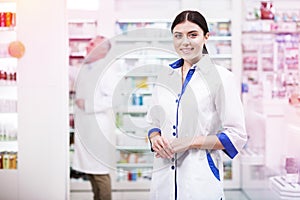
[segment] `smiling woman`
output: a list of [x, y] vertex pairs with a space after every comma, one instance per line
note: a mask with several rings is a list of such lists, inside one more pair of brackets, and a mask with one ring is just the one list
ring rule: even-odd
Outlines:
[[235, 86], [235, 79], [232, 73], [223, 67], [217, 66], [210, 60], [205, 44], [209, 37], [209, 32], [205, 18], [199, 12], [187, 10], [180, 13], [175, 19], [171, 27], [171, 31], [173, 35], [173, 45], [180, 59], [171, 64], [166, 68], [162, 69], [157, 79], [152, 97], [153, 103], [148, 112], [147, 117], [151, 127], [148, 134], [152, 149], [155, 154], [150, 196], [151, 200], [167, 199], [214, 200], [224, 200], [223, 179], [222, 151], [231, 158], [235, 157], [245, 144], [247, 139], [245, 129], [243, 109], [238, 90]]

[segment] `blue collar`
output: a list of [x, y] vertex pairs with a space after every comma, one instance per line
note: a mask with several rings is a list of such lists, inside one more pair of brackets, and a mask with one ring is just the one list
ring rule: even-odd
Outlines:
[[[168, 65], [174, 69], [180, 68], [184, 63], [184, 59], [182, 58], [179, 59], [174, 62]], [[192, 69], [196, 69], [196, 65], [194, 65], [190, 68]]]
[[178, 68], [182, 66], [184, 62], [183, 58], [181, 58], [179, 59], [174, 62], [168, 65], [174, 69]]

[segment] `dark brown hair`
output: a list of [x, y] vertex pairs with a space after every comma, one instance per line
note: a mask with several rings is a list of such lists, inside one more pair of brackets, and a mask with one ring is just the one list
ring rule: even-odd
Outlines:
[[[207, 22], [203, 15], [197, 11], [189, 10], [185, 10], [178, 14], [174, 20], [171, 26], [171, 31], [173, 34], [173, 30], [175, 26], [186, 21], [188, 21], [196, 24], [203, 30], [204, 36], [209, 32]], [[207, 54], [208, 54], [205, 44], [204, 44], [202, 53]]]

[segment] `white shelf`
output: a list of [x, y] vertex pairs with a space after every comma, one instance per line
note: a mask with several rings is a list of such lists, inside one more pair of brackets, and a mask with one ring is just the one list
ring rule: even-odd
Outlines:
[[68, 55], [71, 57], [81, 57], [83, 58], [87, 55], [85, 53], [72, 53]]
[[11, 66], [15, 66], [16, 67], [17, 66], [17, 62], [18, 62], [17, 58], [9, 57], [0, 57], [0, 63], [5, 63], [7, 65]]
[[92, 190], [91, 185], [92, 184], [88, 181], [81, 179], [82, 178], [76, 179], [72, 178], [70, 181], [70, 190], [73, 191], [90, 191]]
[[0, 8], [0, 12], [16, 12], [16, 0], [0, 0], [1, 5], [2, 4]]
[[5, 30], [5, 32], [9, 31], [10, 32], [14, 32], [16, 29], [16, 27], [0, 27], [0, 32], [3, 31], [4, 32]]
[[120, 168], [152, 168], [153, 166], [153, 164], [151, 163], [117, 163], [116, 166]]
[[284, 177], [285, 176], [276, 176], [274, 177], [270, 177], [269, 181], [270, 183], [270, 187], [280, 198], [281, 199], [291, 200], [295, 199], [299, 200], [300, 198], [300, 186], [299, 184], [295, 184], [287, 183]]
[[117, 57], [117, 59], [147, 59], [145, 60], [152, 59], [178, 59], [178, 56], [174, 55], [153, 55], [149, 54], [151, 55], [128, 55], [120, 57]]
[[91, 35], [70, 35], [69, 38], [69, 40], [89, 40], [93, 38], [95, 36]]
[[119, 150], [134, 151], [150, 151], [149, 146], [117, 146], [116, 149]]
[[119, 37], [114, 41], [119, 42], [172, 42], [172, 38], [170, 37], [165, 37], [167, 38], [161, 37], [156, 37], [150, 38], [148, 37], [142, 38], [136, 37], [138, 38], [130, 38], [125, 36], [122, 38], [123, 37]]
[[116, 182], [116, 183], [112, 185], [112, 189], [115, 190], [145, 190], [149, 190], [150, 188], [151, 181], [149, 180], [139, 180], [135, 181], [122, 181]]
[[122, 107], [116, 110], [120, 111], [118, 112], [127, 113], [138, 113], [142, 114], [145, 113], [143, 114], [147, 113], [148, 109], [148, 107], [146, 106], [130, 106], [126, 107]]
[[122, 77], [157, 77], [157, 74], [155, 73], [150, 73], [144, 72], [146, 73], [120, 73], [119, 76]]
[[17, 141], [0, 141], [0, 152], [5, 151], [11, 152], [9, 151], [17, 152], [18, 150], [18, 145]]
[[73, 23], [77, 24], [84, 23], [97, 23], [97, 20], [93, 19], [71, 19], [73, 20], [69, 20], [68, 23]]

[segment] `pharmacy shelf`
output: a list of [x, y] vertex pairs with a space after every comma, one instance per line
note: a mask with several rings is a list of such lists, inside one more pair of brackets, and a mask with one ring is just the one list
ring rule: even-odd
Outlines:
[[157, 74], [155, 73], [146, 72], [144, 73], [121, 73], [117, 75], [120, 77], [157, 77]]
[[112, 189], [115, 190], [136, 190], [134, 191], [141, 190], [149, 190], [150, 188], [151, 181], [149, 180], [139, 180], [135, 181], [120, 181], [114, 182], [116, 183], [112, 185]]
[[143, 38], [139, 37], [135, 38], [130, 38], [125, 36], [123, 37], [119, 37], [114, 40], [117, 42], [172, 42], [172, 38], [170, 37], [163, 37]]
[[6, 151], [8, 152], [12, 151], [13, 152], [17, 152], [18, 150], [18, 142], [16, 141], [0, 141], [0, 152]]
[[17, 66], [17, 62], [18, 62], [17, 58], [9, 57], [0, 57], [0, 63], [5, 63], [6, 65], [13, 66]]
[[71, 192], [74, 191], [90, 191], [92, 190], [90, 181], [84, 180], [81, 178], [77, 179], [71, 178], [70, 181], [70, 188]]
[[116, 148], [117, 150], [126, 151], [134, 151], [132, 152], [139, 151], [150, 151], [149, 146], [117, 146]]
[[144, 54], [146, 55], [128, 55], [120, 57], [115, 58], [118, 59], [147, 59], [145, 60], [154, 59], [178, 59], [178, 56], [174, 55], [166, 55], [168, 54], [162, 55], [164, 54], [157, 55], [147, 54], [149, 55]]
[[69, 35], [69, 40], [90, 40], [95, 36], [92, 35]]
[[288, 183], [285, 178], [284, 176], [275, 176], [269, 178], [270, 188], [281, 198], [279, 199], [290, 200], [299, 200], [300, 198], [300, 184], [298, 183]]
[[122, 113], [125, 114], [131, 113], [142, 114], [146, 114], [148, 110], [148, 107], [146, 106], [130, 106], [126, 107], [122, 107], [117, 109], [117, 111]]
[[153, 164], [151, 163], [118, 163], [117, 162], [116, 167], [121, 168], [152, 168], [153, 166]]

